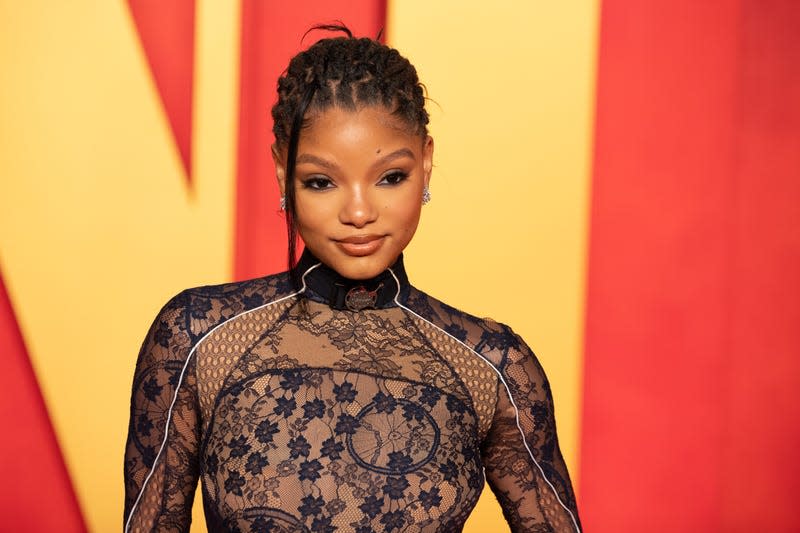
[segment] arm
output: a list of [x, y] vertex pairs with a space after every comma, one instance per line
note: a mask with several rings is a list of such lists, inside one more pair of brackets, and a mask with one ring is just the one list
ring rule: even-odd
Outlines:
[[188, 531], [191, 520], [191, 509], [198, 477], [198, 444], [199, 440], [197, 396], [194, 357], [190, 357], [192, 344], [188, 326], [188, 299], [182, 293], [171, 300], [159, 313], [146, 337], [138, 357], [133, 384], [129, 430], [124, 461], [125, 495], [124, 528], [126, 532], [175, 531]]
[[551, 392], [544, 372], [534, 355], [520, 338], [508, 330], [507, 351], [500, 367], [502, 379], [499, 385], [497, 404], [492, 426], [483, 445], [483, 457], [487, 480], [498, 500], [513, 532], [569, 532], [580, 531], [580, 524], [570, 479], [558, 445]]

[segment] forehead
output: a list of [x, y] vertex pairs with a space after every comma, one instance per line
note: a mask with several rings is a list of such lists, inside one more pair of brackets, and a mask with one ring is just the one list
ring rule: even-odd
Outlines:
[[324, 110], [314, 112], [308, 119], [307, 125], [301, 133], [300, 144], [310, 144], [342, 142], [357, 142], [361, 143], [374, 139], [393, 140], [410, 142], [421, 138], [408, 123], [393, 114], [391, 110], [382, 106], [369, 105], [348, 109], [334, 106]]

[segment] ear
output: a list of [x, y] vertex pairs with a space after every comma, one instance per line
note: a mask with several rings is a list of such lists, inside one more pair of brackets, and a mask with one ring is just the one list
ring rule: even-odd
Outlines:
[[429, 184], [432, 172], [434, 144], [433, 138], [429, 135], [424, 139], [423, 150], [423, 160], [424, 182], [426, 188]]
[[276, 175], [279, 188], [281, 195], [284, 196], [285, 194], [286, 167], [285, 162], [285, 158], [275, 143], [271, 147], [272, 155], [276, 170]]

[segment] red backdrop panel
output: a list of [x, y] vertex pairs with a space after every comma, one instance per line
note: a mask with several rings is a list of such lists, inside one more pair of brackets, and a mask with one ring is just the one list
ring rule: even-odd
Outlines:
[[286, 236], [284, 220], [279, 211], [279, 195], [271, 153], [273, 143], [271, 109], [276, 100], [277, 80], [293, 55], [325, 35], [320, 32], [312, 32], [301, 42], [302, 35], [313, 25], [339, 20], [349, 27], [356, 36], [376, 37], [385, 24], [385, 0], [310, 0], [291, 3], [275, 0], [244, 0], [242, 5], [241, 70], [236, 208], [236, 224], [234, 270], [234, 279], [247, 279], [286, 269]]
[[581, 476], [581, 509], [588, 531], [800, 531], [796, 500], [800, 482], [800, 404], [795, 398], [800, 379], [800, 109], [800, 6], [797, 2], [748, 0], [633, 2], [605, 0], [602, 8], [587, 316]]
[[4, 531], [22, 531], [33, 533], [58, 531], [69, 532], [82, 532], [86, 530], [72, 486], [19, 328], [9, 297], [0, 274], [0, 346], [2, 350], [2, 371], [0, 375], [0, 425], [3, 429], [3, 436], [0, 440], [0, 499], [0, 529]]
[[184, 167], [187, 180], [191, 182], [192, 137], [194, 52], [195, 0], [170, 0], [166, 2], [154, 0], [127, 0], [135, 24], [168, 120]]

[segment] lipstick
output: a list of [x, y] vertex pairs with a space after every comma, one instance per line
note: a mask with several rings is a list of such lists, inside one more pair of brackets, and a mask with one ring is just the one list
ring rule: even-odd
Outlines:
[[382, 245], [385, 239], [384, 235], [358, 235], [336, 240], [336, 243], [342, 251], [348, 255], [356, 257], [366, 256], [375, 253]]

